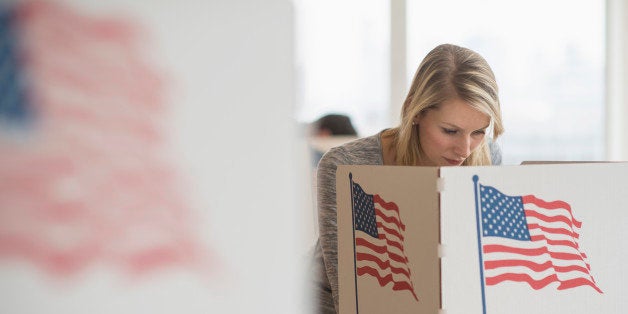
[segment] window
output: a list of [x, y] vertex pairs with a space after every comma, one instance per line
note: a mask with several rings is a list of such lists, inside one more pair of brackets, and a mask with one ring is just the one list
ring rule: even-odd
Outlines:
[[295, 18], [297, 119], [304, 123], [310, 122], [327, 113], [342, 113], [351, 116], [354, 125], [361, 136], [369, 135], [389, 126], [389, 20], [389, 2], [380, 0], [294, 0]]
[[473, 49], [485, 57], [495, 73], [500, 89], [500, 97], [506, 133], [498, 141], [502, 147], [504, 164], [517, 164], [525, 160], [600, 160], [605, 158], [604, 139], [604, 128], [605, 6], [604, 1], [533, 0], [516, 2], [491, 0], [473, 1], [454, 0], [442, 1], [428, 1], [408, 0], [407, 7], [408, 42], [407, 67], [410, 80], [419, 63], [429, 50], [441, 43], [453, 43]]

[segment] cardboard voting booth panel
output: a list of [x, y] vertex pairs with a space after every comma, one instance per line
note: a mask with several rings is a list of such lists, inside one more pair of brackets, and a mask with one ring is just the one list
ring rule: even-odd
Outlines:
[[628, 186], [628, 163], [589, 163], [486, 167], [441, 167], [339, 166], [337, 173], [340, 309], [342, 313], [622, 313], [628, 305], [628, 300], [623, 295], [623, 284], [628, 281], [624, 258], [628, 255], [625, 243], [628, 202], [624, 194]]

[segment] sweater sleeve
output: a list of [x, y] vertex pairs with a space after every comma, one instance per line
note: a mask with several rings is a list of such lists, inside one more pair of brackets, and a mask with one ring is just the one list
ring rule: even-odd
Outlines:
[[336, 174], [338, 165], [379, 165], [383, 163], [379, 133], [372, 136], [356, 140], [331, 149], [322, 157], [319, 163], [317, 173], [317, 201], [319, 232], [318, 246], [324, 269], [323, 275], [327, 278], [321, 278], [320, 282], [328, 283], [328, 294], [333, 300], [327, 300], [323, 302], [327, 307], [332, 308], [327, 304], [333, 304], [336, 312], [338, 312], [339, 306], [338, 257], [337, 213], [336, 192]]
[[337, 313], [339, 301], [338, 298], [339, 294], [338, 289], [338, 271], [337, 267], [338, 263], [337, 215], [336, 194], [336, 174], [337, 166], [343, 162], [339, 158], [344, 155], [338, 152], [338, 147], [325, 154], [319, 163], [317, 173], [317, 186], [318, 188], [317, 197], [319, 232], [319, 237], [325, 269], [325, 273], [330, 284], [335, 308]]

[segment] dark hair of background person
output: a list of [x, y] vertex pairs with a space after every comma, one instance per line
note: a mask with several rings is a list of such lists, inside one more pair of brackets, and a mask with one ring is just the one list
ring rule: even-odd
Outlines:
[[330, 135], [334, 136], [339, 135], [344, 135], [357, 136], [357, 132], [353, 126], [351, 120], [348, 116], [340, 114], [328, 114], [318, 119], [312, 124], [313, 128], [313, 133], [317, 135]]

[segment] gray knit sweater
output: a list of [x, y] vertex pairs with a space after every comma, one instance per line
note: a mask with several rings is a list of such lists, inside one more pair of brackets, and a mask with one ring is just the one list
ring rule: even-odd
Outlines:
[[317, 287], [317, 298], [315, 302], [319, 307], [318, 313], [336, 313], [338, 309], [338, 277], [337, 266], [338, 262], [337, 247], [337, 219], [336, 196], [336, 170], [338, 165], [383, 165], [383, 160], [380, 133], [372, 136], [355, 140], [341, 146], [333, 148], [324, 155], [318, 164], [317, 177], [317, 198], [319, 233], [319, 238], [315, 250], [315, 256], [319, 265], [319, 271]]

